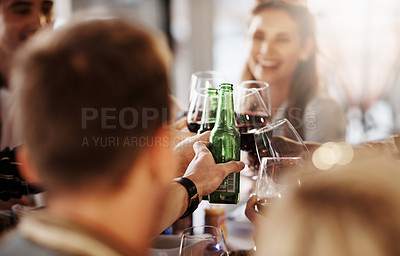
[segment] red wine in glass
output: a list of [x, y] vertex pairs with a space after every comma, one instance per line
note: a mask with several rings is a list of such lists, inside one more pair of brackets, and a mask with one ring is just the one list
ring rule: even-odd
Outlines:
[[241, 150], [247, 153], [250, 166], [251, 166], [256, 170], [258, 170], [260, 164], [258, 159], [255, 142], [254, 138], [254, 134], [256, 130], [265, 126], [268, 122], [270, 120], [268, 116], [264, 115], [257, 115], [257, 113], [253, 113], [249, 112], [250, 113], [236, 113], [236, 120], [238, 124], [237, 127], [241, 135]]
[[206, 131], [210, 131], [214, 128], [215, 124], [216, 123], [204, 123], [199, 129], [199, 131], [198, 131], [200, 134], [206, 132]]
[[197, 133], [200, 128], [201, 124], [201, 120], [202, 112], [203, 111], [199, 110], [196, 115], [196, 118], [192, 118], [196, 120], [192, 120], [186, 124], [190, 132]]
[[200, 128], [200, 123], [188, 123], [187, 126], [190, 132], [197, 133], [197, 132]]
[[237, 127], [238, 129], [241, 134], [241, 150], [246, 151], [255, 151], [254, 133], [256, 130], [265, 126], [269, 120], [267, 116], [263, 116], [252, 113], [243, 113], [245, 114], [239, 113], [241, 114], [236, 114], [237, 123], [238, 123]]

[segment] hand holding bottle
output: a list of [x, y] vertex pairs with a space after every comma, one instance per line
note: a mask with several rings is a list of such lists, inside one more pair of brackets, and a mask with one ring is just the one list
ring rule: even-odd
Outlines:
[[177, 161], [178, 173], [177, 177], [181, 177], [186, 171], [190, 163], [193, 159], [195, 156], [195, 152], [193, 148], [193, 145], [198, 141], [208, 142], [209, 138], [210, 132], [205, 132], [205, 133], [192, 136], [185, 139], [176, 146], [175, 145], [174, 151]]
[[228, 174], [232, 173], [236, 173], [243, 169], [245, 165], [240, 161], [233, 161], [226, 163], [216, 164], [213, 157], [211, 153], [208, 149], [206, 143], [198, 141], [194, 143], [193, 147], [195, 154], [195, 156], [183, 176], [188, 178], [195, 183], [199, 196], [207, 195], [216, 190], [221, 183]]

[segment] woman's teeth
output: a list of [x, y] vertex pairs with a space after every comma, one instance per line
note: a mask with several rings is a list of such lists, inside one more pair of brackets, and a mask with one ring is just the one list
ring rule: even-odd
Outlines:
[[264, 67], [273, 68], [278, 66], [278, 61], [265, 60], [261, 60], [259, 61], [260, 65], [262, 65]]

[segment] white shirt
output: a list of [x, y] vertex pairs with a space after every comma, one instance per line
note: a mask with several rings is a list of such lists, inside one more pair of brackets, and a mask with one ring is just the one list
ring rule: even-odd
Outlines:
[[[326, 93], [320, 92], [307, 103], [302, 120], [297, 120], [298, 124], [291, 124], [296, 127], [296, 126], [303, 125], [304, 133], [303, 139], [306, 141], [318, 142], [322, 143], [332, 141], [345, 141], [346, 134], [347, 120], [345, 112], [343, 107]], [[288, 104], [286, 100], [277, 111], [273, 121], [283, 118]]]
[[10, 96], [11, 96], [10, 92], [8, 88], [2, 87], [0, 90], [0, 113], [1, 129], [0, 148], [3, 149], [8, 146], [8, 147], [12, 148], [21, 144], [21, 140], [17, 134], [15, 124], [15, 118], [14, 111], [11, 106], [11, 100]]

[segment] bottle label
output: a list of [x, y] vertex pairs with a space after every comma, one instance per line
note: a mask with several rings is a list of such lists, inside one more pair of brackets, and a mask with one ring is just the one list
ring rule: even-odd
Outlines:
[[237, 174], [235, 173], [231, 173], [233, 174], [229, 174], [222, 183], [216, 190], [216, 191], [221, 192], [231, 192], [235, 193], [236, 192], [235, 179]]
[[235, 181], [236, 173], [234, 173], [227, 176], [227, 192], [232, 192], [234, 193], [236, 188], [235, 185]]

